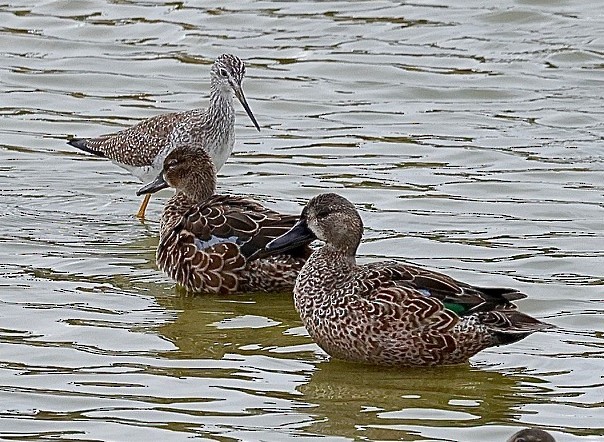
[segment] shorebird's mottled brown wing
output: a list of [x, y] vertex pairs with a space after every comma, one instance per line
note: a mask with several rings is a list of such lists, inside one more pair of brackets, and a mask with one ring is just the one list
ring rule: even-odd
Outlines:
[[191, 111], [170, 113], [156, 116], [142, 121], [132, 126], [117, 132], [100, 136], [95, 138], [75, 138], [67, 142], [71, 145], [79, 149], [101, 157], [105, 157], [123, 165], [137, 167], [150, 166], [158, 155], [171, 141], [175, 129], [186, 122], [196, 110]]

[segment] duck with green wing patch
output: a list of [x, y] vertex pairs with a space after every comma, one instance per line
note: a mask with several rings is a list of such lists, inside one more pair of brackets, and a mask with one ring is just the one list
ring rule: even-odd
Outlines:
[[526, 297], [515, 289], [477, 287], [456, 280], [443, 274], [406, 263], [394, 262], [380, 262], [358, 265], [355, 257], [363, 232], [363, 223], [353, 204], [337, 194], [327, 193], [316, 196], [308, 202], [299, 220], [290, 231], [267, 245], [267, 250], [275, 253], [302, 246], [317, 238], [326, 244], [311, 254], [298, 275], [294, 290], [295, 306], [309, 334], [322, 349], [335, 358], [381, 365], [400, 366], [431, 366], [463, 363], [476, 353], [488, 347], [516, 342], [536, 331], [547, 329], [550, 325], [517, 311], [513, 301]]

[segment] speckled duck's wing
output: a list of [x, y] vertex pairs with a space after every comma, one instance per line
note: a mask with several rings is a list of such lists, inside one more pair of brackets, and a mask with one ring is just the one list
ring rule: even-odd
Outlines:
[[506, 288], [489, 288], [473, 286], [456, 280], [444, 274], [406, 263], [394, 262], [380, 262], [363, 266], [363, 280], [365, 285], [393, 285], [414, 290], [425, 297], [437, 299], [450, 309], [459, 315], [490, 311], [500, 309], [513, 310], [515, 307], [512, 301], [525, 298], [526, 295], [514, 289]]
[[[101, 157], [105, 157], [112, 160], [121, 165], [133, 167], [140, 167], [151, 166], [159, 153], [167, 147], [178, 128], [191, 119], [203, 114], [203, 108], [184, 112], [177, 112], [159, 115], [142, 121], [135, 125], [117, 132], [87, 139], [80, 138], [72, 139], [67, 143], [79, 149]], [[202, 127], [196, 130], [203, 130]]]
[[292, 227], [298, 217], [291, 215], [283, 215], [266, 208], [260, 204], [241, 197], [225, 195], [215, 195], [206, 202], [192, 207], [173, 228], [164, 234], [158, 247], [157, 260], [161, 268], [180, 284], [192, 291], [219, 293], [232, 293], [241, 290], [240, 283], [249, 279], [243, 274], [247, 266], [247, 257]]
[[[373, 306], [392, 311], [391, 315], [399, 319], [403, 317], [410, 318], [416, 327], [421, 328], [428, 326], [434, 331], [443, 332], [448, 331], [460, 321], [470, 317], [476, 324], [484, 325], [493, 331], [508, 333], [525, 333], [550, 328], [551, 326], [516, 310], [514, 305], [509, 303], [504, 306], [495, 306], [490, 310], [485, 310], [484, 305], [475, 311], [468, 308], [461, 310], [451, 306], [452, 302], [448, 298], [442, 299], [438, 296], [431, 296], [425, 293], [423, 289], [419, 290], [412, 286], [405, 284], [365, 286], [359, 293], [363, 299], [368, 300]], [[468, 306], [462, 301], [458, 305]]]
[[[419, 284], [420, 290], [414, 277], [411, 284], [405, 282], [409, 275], [404, 273], [410, 268], [397, 269], [396, 263], [391, 263], [386, 270], [383, 262], [382, 267], [369, 283], [366, 272], [368, 268], [363, 269], [355, 279], [358, 296], [349, 307], [357, 317], [353, 318], [353, 323], [363, 323], [372, 331], [372, 337], [382, 342], [382, 349], [386, 348], [395, 355], [405, 351], [408, 352], [393, 364], [403, 360], [413, 361], [415, 357], [420, 357], [413, 364], [427, 365], [460, 363], [480, 350], [487, 347], [515, 342], [536, 331], [550, 328], [550, 325], [515, 310], [509, 302], [510, 307], [496, 307], [488, 311], [471, 311], [470, 305], [475, 305], [475, 301], [468, 304], [466, 300], [478, 295], [464, 293], [465, 287], [456, 286], [446, 297], [440, 285], [436, 285], [439, 296], [434, 296], [426, 292], [425, 284]], [[460, 310], [451, 307], [449, 299], [460, 290], [462, 302], [458, 302], [464, 309]], [[386, 280], [376, 282], [388, 272], [399, 276], [401, 283], [390, 283]], [[409, 342], [413, 342], [413, 346], [417, 354], [409, 350]], [[375, 266], [369, 266], [369, 272], [376, 272]], [[445, 278], [444, 283], [450, 282]]]
[[380, 281], [372, 271], [370, 280], [363, 272], [355, 278], [355, 292], [359, 299], [359, 306], [374, 311], [366, 311], [367, 315], [373, 318], [378, 318], [386, 324], [392, 324], [394, 328], [399, 329], [401, 322], [409, 321], [410, 323], [407, 331], [429, 328], [442, 333], [454, 327], [459, 320], [459, 316], [453, 312], [445, 308], [443, 303], [436, 297], [425, 296], [419, 291], [409, 285], [397, 285], [385, 280]]
[[212, 245], [217, 242], [234, 242], [240, 246], [241, 253], [246, 259], [253, 255], [258, 250], [263, 250], [266, 244], [289, 230], [295, 223], [298, 218], [294, 215], [282, 214], [267, 208], [256, 202], [243, 197], [227, 195], [215, 195], [204, 203], [191, 209], [186, 216], [186, 223], [184, 227], [192, 232], [198, 240], [198, 246], [202, 249]]

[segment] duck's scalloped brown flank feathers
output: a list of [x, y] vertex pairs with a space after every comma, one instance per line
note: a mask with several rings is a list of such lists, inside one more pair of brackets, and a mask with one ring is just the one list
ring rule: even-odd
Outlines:
[[333, 357], [352, 361], [393, 366], [426, 366], [460, 364], [484, 348], [518, 341], [535, 331], [547, 329], [552, 326], [515, 310], [513, 302], [526, 296], [516, 290], [503, 288], [482, 288], [458, 281], [446, 275], [410, 264], [391, 261], [357, 265], [355, 255], [362, 236], [363, 223], [355, 207], [347, 200], [337, 194], [322, 194], [310, 200], [296, 226], [283, 236], [267, 246], [269, 250], [285, 250], [288, 244], [299, 244], [299, 238], [315, 237], [325, 242], [324, 246], [314, 251], [299, 273], [294, 290], [294, 303], [307, 330], [316, 343]]
[[[302, 247], [283, 254], [248, 260], [255, 251], [264, 248], [267, 243], [284, 233], [295, 223], [296, 217], [292, 215], [283, 215], [246, 198], [228, 195], [214, 195], [205, 202], [193, 205], [170, 227], [170, 219], [161, 223], [165, 225], [157, 252], [157, 265], [179, 284], [193, 292], [226, 294], [251, 291], [292, 291], [297, 275], [310, 251], [307, 247]], [[171, 207], [175, 205], [191, 205], [182, 194], [177, 194], [166, 205], [167, 214]]]

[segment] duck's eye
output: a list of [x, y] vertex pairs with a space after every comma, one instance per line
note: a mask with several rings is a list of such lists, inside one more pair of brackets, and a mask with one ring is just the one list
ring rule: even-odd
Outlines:
[[174, 159], [172, 159], [166, 163], [166, 169], [172, 169], [178, 164], [178, 160]]
[[316, 213], [316, 217], [319, 218], [324, 218], [328, 216], [331, 212], [330, 210], [326, 209], [322, 209]]
[[227, 77], [228, 75], [228, 73], [226, 69], [222, 68], [219, 71], [220, 75], [224, 77]]

